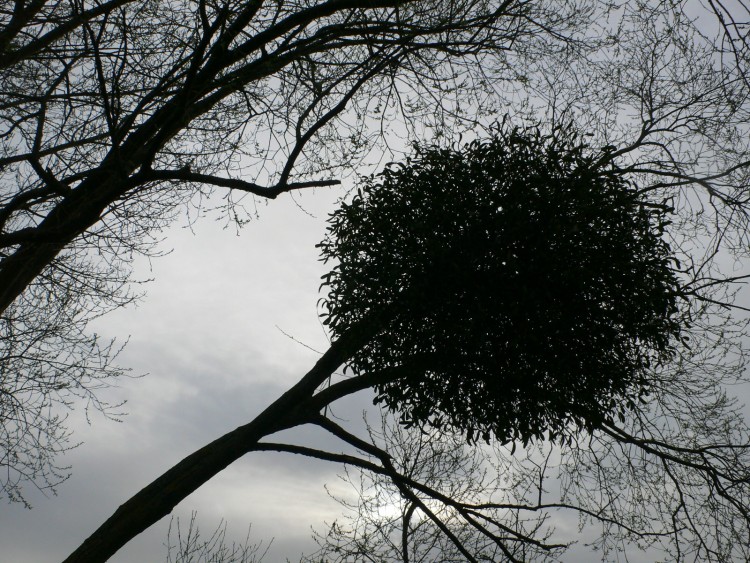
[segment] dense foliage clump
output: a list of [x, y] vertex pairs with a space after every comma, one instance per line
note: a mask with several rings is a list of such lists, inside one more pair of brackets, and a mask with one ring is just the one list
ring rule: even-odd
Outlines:
[[324, 260], [336, 261], [332, 271], [323, 278], [327, 291], [325, 321], [335, 335], [341, 335], [355, 323], [374, 314], [384, 326], [348, 363], [356, 375], [404, 366], [407, 374], [397, 380], [376, 386], [376, 401], [399, 413], [404, 423], [442, 425], [464, 432], [472, 439], [494, 435], [502, 441], [547, 437], [555, 440], [581, 428], [590, 429], [625, 412], [648, 393], [649, 369], [671, 357], [680, 334], [680, 287], [671, 250], [663, 237], [670, 209], [641, 200], [635, 187], [601, 153], [595, 154], [564, 129], [547, 136], [535, 131], [503, 130], [491, 141], [476, 141], [460, 149], [422, 148], [404, 164], [388, 166], [380, 175], [365, 180], [354, 197], [331, 215], [327, 237], [320, 245]]

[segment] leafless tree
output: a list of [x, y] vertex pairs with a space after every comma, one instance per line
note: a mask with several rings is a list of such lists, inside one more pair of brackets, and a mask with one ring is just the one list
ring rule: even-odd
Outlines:
[[[20, 2], [2, 12], [2, 181], [0, 295], [4, 334], [30, 335], [25, 342], [54, 344], [29, 308], [52, 307], [53, 318], [81, 320], [128, 301], [128, 263], [133, 254], [152, 252], [155, 236], [195, 197], [226, 189], [224, 211], [241, 222], [246, 219], [239, 196], [273, 197], [290, 190], [334, 184], [350, 165], [365, 161], [377, 138], [401, 121], [410, 136], [439, 137], [461, 121], [476, 128], [505, 114], [554, 124], [573, 121], [579, 130], [592, 132], [591, 143], [635, 177], [644, 191], [676, 208], [680, 228], [672, 229], [689, 284], [707, 311], [721, 312], [733, 304], [722, 259], [748, 257], [748, 89], [740, 12], [729, 12], [720, 4], [641, 1], [617, 5], [595, 0], [578, 2], [382, 1], [176, 3], [111, 1], [89, 9], [64, 2]], [[706, 322], [701, 356], [685, 352], [674, 369], [664, 371], [655, 401], [622, 424], [607, 426], [569, 453], [571, 494], [579, 500], [574, 511], [608, 524], [608, 512], [638, 485], [669, 488], [658, 510], [672, 515], [665, 528], [642, 534], [624, 518], [609, 526], [603, 546], [629, 536], [645, 542], [665, 540], [681, 559], [686, 545], [697, 555], [720, 559], [742, 554], [747, 544], [747, 430], [723, 394], [723, 386], [740, 372], [728, 329]], [[220, 470], [248, 451], [279, 450], [316, 456], [386, 474], [402, 487], [425, 490], [395, 469], [381, 451], [319, 415], [324, 406], [393, 374], [337, 380], [321, 388], [372, 329], [364, 324], [336, 342], [304, 378], [257, 418], [193, 454], [126, 503], [69, 560], [104, 560]], [[301, 424], [317, 424], [379, 461], [260, 440], [278, 431]], [[47, 406], [65, 389], [82, 389], [112, 373], [95, 342], [64, 335], [85, 378], [56, 382], [60, 389], [40, 388]], [[5, 353], [10, 381], [20, 378], [14, 353]], [[712, 371], [700, 367], [724, 350], [726, 362]], [[637, 524], [647, 521], [650, 508], [631, 514]], [[612, 495], [588, 498], [597, 485]], [[724, 28], [709, 32], [717, 15]], [[596, 486], [583, 482], [588, 468]], [[609, 459], [628, 459], [622, 468]]]
[[106, 411], [94, 391], [123, 372], [111, 363], [119, 346], [86, 333], [88, 321], [134, 300], [129, 267], [134, 256], [155, 254], [159, 230], [218, 189], [227, 218], [243, 224], [253, 214], [242, 206], [243, 197], [274, 198], [287, 191], [337, 184], [397, 122], [407, 124], [412, 133], [451, 125], [485, 106], [479, 83], [488, 60], [509, 81], [526, 56], [569, 41], [567, 34], [591, 17], [573, 5], [562, 11], [553, 3], [462, 1], [429, 2], [338, 0], [323, 2], [114, 0], [90, 6], [67, 0], [16, 1], [0, 8], [0, 332], [0, 395], [2, 491], [19, 501], [23, 482], [50, 488], [68, 473], [56, 464], [56, 454], [68, 445], [61, 405], [73, 405], [78, 397]]
[[[395, 470], [410, 481], [426, 485], [427, 489], [413, 488], [386, 475], [347, 466], [340, 476], [349, 489], [338, 494], [328, 492], [345, 510], [344, 516], [314, 533], [319, 550], [302, 558], [305, 563], [354, 561], [455, 562], [467, 560], [454, 539], [478, 561], [497, 561], [512, 558], [524, 561], [556, 561], [567, 546], [549, 541], [553, 531], [548, 513], [539, 511], [523, 514], [510, 507], [532, 504], [543, 491], [541, 487], [549, 472], [552, 450], [540, 458], [531, 451], [512, 457], [509, 449], [496, 445], [468, 446], [464, 437], [444, 433], [434, 430], [407, 429], [386, 414], [377, 428], [366, 423], [370, 442], [388, 454]], [[500, 522], [499, 533], [505, 543], [501, 543], [482, 532]], [[476, 520], [477, 511], [460, 508], [495, 503], [497, 508], [490, 507]]]
[[250, 544], [250, 528], [243, 543], [238, 544], [234, 542], [230, 546], [226, 541], [227, 523], [222, 521], [208, 537], [202, 535], [197, 522], [197, 512], [192, 512], [186, 531], [181, 527], [179, 518], [173, 519], [170, 524], [167, 536], [167, 552], [166, 563], [260, 563], [268, 552], [271, 542], [264, 548], [263, 542]]

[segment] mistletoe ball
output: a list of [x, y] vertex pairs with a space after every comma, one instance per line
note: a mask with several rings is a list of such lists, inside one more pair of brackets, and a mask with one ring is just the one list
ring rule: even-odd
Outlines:
[[375, 335], [350, 358], [349, 366], [355, 374], [396, 373], [400, 376], [376, 385], [376, 401], [399, 413], [403, 423], [442, 426], [466, 433], [470, 440], [493, 435], [503, 442], [545, 437], [554, 440], [584, 428], [590, 430], [623, 414], [648, 393], [649, 371], [672, 357], [680, 331], [680, 284], [674, 268], [675, 260], [664, 236], [670, 209], [649, 203], [604, 152], [592, 152], [565, 129], [546, 136], [536, 131], [502, 130], [491, 140], [474, 142], [462, 148], [421, 148], [404, 164], [391, 164], [380, 174], [363, 181], [354, 197], [331, 215], [326, 239], [319, 245], [324, 260], [335, 263], [324, 279], [326, 290], [324, 321], [337, 336], [370, 317], [379, 324]]

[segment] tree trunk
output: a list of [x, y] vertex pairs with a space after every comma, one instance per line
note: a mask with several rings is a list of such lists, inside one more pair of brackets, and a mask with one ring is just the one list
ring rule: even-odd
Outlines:
[[385, 317], [382, 313], [365, 319], [336, 340], [305, 376], [249, 423], [234, 430], [188, 456], [120, 506], [111, 517], [67, 558], [63, 563], [97, 563], [106, 561], [132, 539], [172, 511], [185, 498], [233, 462], [253, 450], [261, 439], [279, 431], [304, 424], [314, 419], [325, 405], [313, 400], [314, 391], [331, 376], [336, 369], [350, 358], [377, 331]]

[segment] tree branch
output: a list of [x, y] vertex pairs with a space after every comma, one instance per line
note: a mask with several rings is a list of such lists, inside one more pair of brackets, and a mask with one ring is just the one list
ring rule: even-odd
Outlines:
[[248, 193], [270, 199], [275, 199], [280, 194], [300, 189], [340, 185], [340, 180], [317, 180], [301, 182], [282, 182], [273, 186], [262, 186], [258, 184], [242, 180], [192, 172], [186, 168], [176, 170], [146, 170], [133, 176], [130, 181], [132, 186], [138, 186], [147, 182], [164, 181], [192, 182], [218, 186]]

